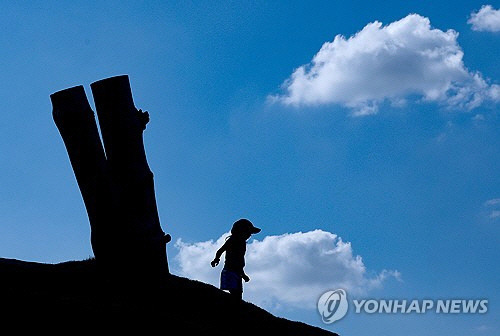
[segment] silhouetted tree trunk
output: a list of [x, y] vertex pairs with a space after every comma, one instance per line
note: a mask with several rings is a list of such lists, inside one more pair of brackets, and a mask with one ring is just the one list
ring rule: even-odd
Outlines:
[[157, 208], [154, 189], [153, 175], [148, 165], [144, 149], [143, 132], [149, 119], [148, 114], [136, 109], [134, 105], [128, 75], [105, 79], [91, 84], [105, 150], [105, 155], [99, 136], [94, 116], [81, 86], [60, 91], [51, 95], [54, 119], [66, 146], [75, 175], [85, 203], [91, 227], [91, 243], [97, 261], [106, 268], [115, 272], [125, 271], [131, 275], [145, 277], [151, 274], [168, 274], [168, 266], [165, 245], [165, 235], [161, 228]]
[[164, 233], [161, 228], [158, 214], [154, 188], [153, 175], [147, 163], [143, 140], [143, 133], [149, 120], [149, 116], [136, 108], [133, 101], [128, 76], [117, 76], [92, 83], [91, 87], [100, 126], [110, 174], [110, 181], [115, 207], [114, 215], [124, 233], [127, 256], [131, 260], [147, 268], [158, 264], [167, 270], [167, 262], [164, 241]]
[[94, 114], [87, 100], [83, 86], [78, 86], [57, 92], [51, 95], [53, 107], [53, 117], [65, 144], [76, 179], [82, 195], [89, 219], [91, 230], [91, 243], [96, 259], [103, 259], [108, 257], [106, 251], [109, 247], [104, 230], [111, 231], [112, 222], [110, 218], [110, 191], [108, 185], [108, 180], [105, 154], [99, 136]]

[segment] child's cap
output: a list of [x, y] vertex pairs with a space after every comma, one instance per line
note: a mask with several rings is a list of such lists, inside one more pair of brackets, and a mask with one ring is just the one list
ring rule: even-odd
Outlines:
[[232, 228], [231, 231], [232, 234], [245, 232], [253, 234], [260, 233], [261, 229], [256, 227], [247, 219], [239, 219], [234, 223]]

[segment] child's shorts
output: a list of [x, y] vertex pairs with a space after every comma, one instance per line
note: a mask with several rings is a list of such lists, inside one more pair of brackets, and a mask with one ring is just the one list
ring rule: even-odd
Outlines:
[[240, 275], [235, 272], [225, 269], [223, 269], [221, 273], [220, 284], [220, 289], [225, 290], [238, 290], [242, 291], [243, 290], [242, 285], [242, 279]]

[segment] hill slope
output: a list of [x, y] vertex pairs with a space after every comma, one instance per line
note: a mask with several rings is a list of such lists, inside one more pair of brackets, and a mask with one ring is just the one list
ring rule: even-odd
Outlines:
[[279, 318], [250, 303], [233, 301], [230, 295], [208, 284], [172, 275], [165, 281], [160, 284], [124, 281], [103, 280], [97, 271], [94, 260], [76, 261], [54, 264], [45, 264], [0, 258], [0, 277], [1, 307], [4, 326], [10, 323], [18, 328], [33, 327], [40, 331], [44, 327], [64, 326], [74, 331], [76, 326], [104, 329], [115, 331], [130, 331], [138, 328], [143, 332], [167, 334], [200, 335], [252, 335], [263, 333], [267, 335], [332, 336], [336, 334], [301, 323]]

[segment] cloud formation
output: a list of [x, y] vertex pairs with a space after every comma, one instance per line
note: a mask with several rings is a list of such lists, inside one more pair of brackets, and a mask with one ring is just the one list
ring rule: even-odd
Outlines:
[[479, 106], [485, 101], [500, 101], [500, 85], [490, 85], [478, 72], [471, 72], [463, 64], [463, 52], [457, 41], [458, 33], [453, 30], [442, 31], [431, 27], [429, 19], [416, 14], [411, 14], [404, 18], [384, 26], [378, 21], [368, 24], [360, 31], [347, 39], [343, 36], [337, 35], [332, 42], [325, 42], [309, 64], [303, 65], [296, 69], [282, 85], [282, 93], [268, 98], [272, 101], [295, 106], [311, 106], [335, 103], [351, 108], [354, 115], [365, 115], [377, 113], [380, 103], [388, 101], [394, 106], [404, 106], [410, 98], [428, 102], [435, 102], [448, 107], [470, 110]]
[[477, 31], [500, 32], [500, 10], [496, 10], [490, 5], [485, 5], [477, 12], [473, 12], [469, 18], [468, 23], [472, 25], [472, 30]]
[[484, 204], [487, 210], [488, 214], [488, 218], [492, 219], [496, 219], [500, 218], [500, 199], [498, 198], [496, 199], [491, 199], [485, 202]]
[[[342, 288], [353, 294], [360, 294], [381, 286], [385, 280], [391, 277], [400, 279], [400, 272], [384, 270], [377, 274], [369, 275], [361, 257], [353, 255], [350, 242], [344, 242], [335, 234], [321, 230], [316, 230], [308, 232], [287, 233], [282, 235], [265, 237], [262, 241], [253, 240], [247, 247], [245, 272], [250, 276], [251, 281], [244, 285], [244, 296], [246, 300], [270, 308], [275, 308], [283, 305], [304, 308], [313, 308], [321, 294], [330, 289]], [[209, 264], [213, 258], [217, 249], [223, 244], [228, 234], [225, 234], [215, 242], [211, 240], [191, 244], [185, 243], [179, 239], [174, 246], [178, 249], [178, 253], [174, 260], [177, 264], [177, 271], [180, 275], [212, 284], [218, 287], [221, 267], [213, 268]]]
[[496, 199], [491, 199], [485, 202], [485, 205], [490, 206], [500, 205], [500, 199], [498, 198]]

